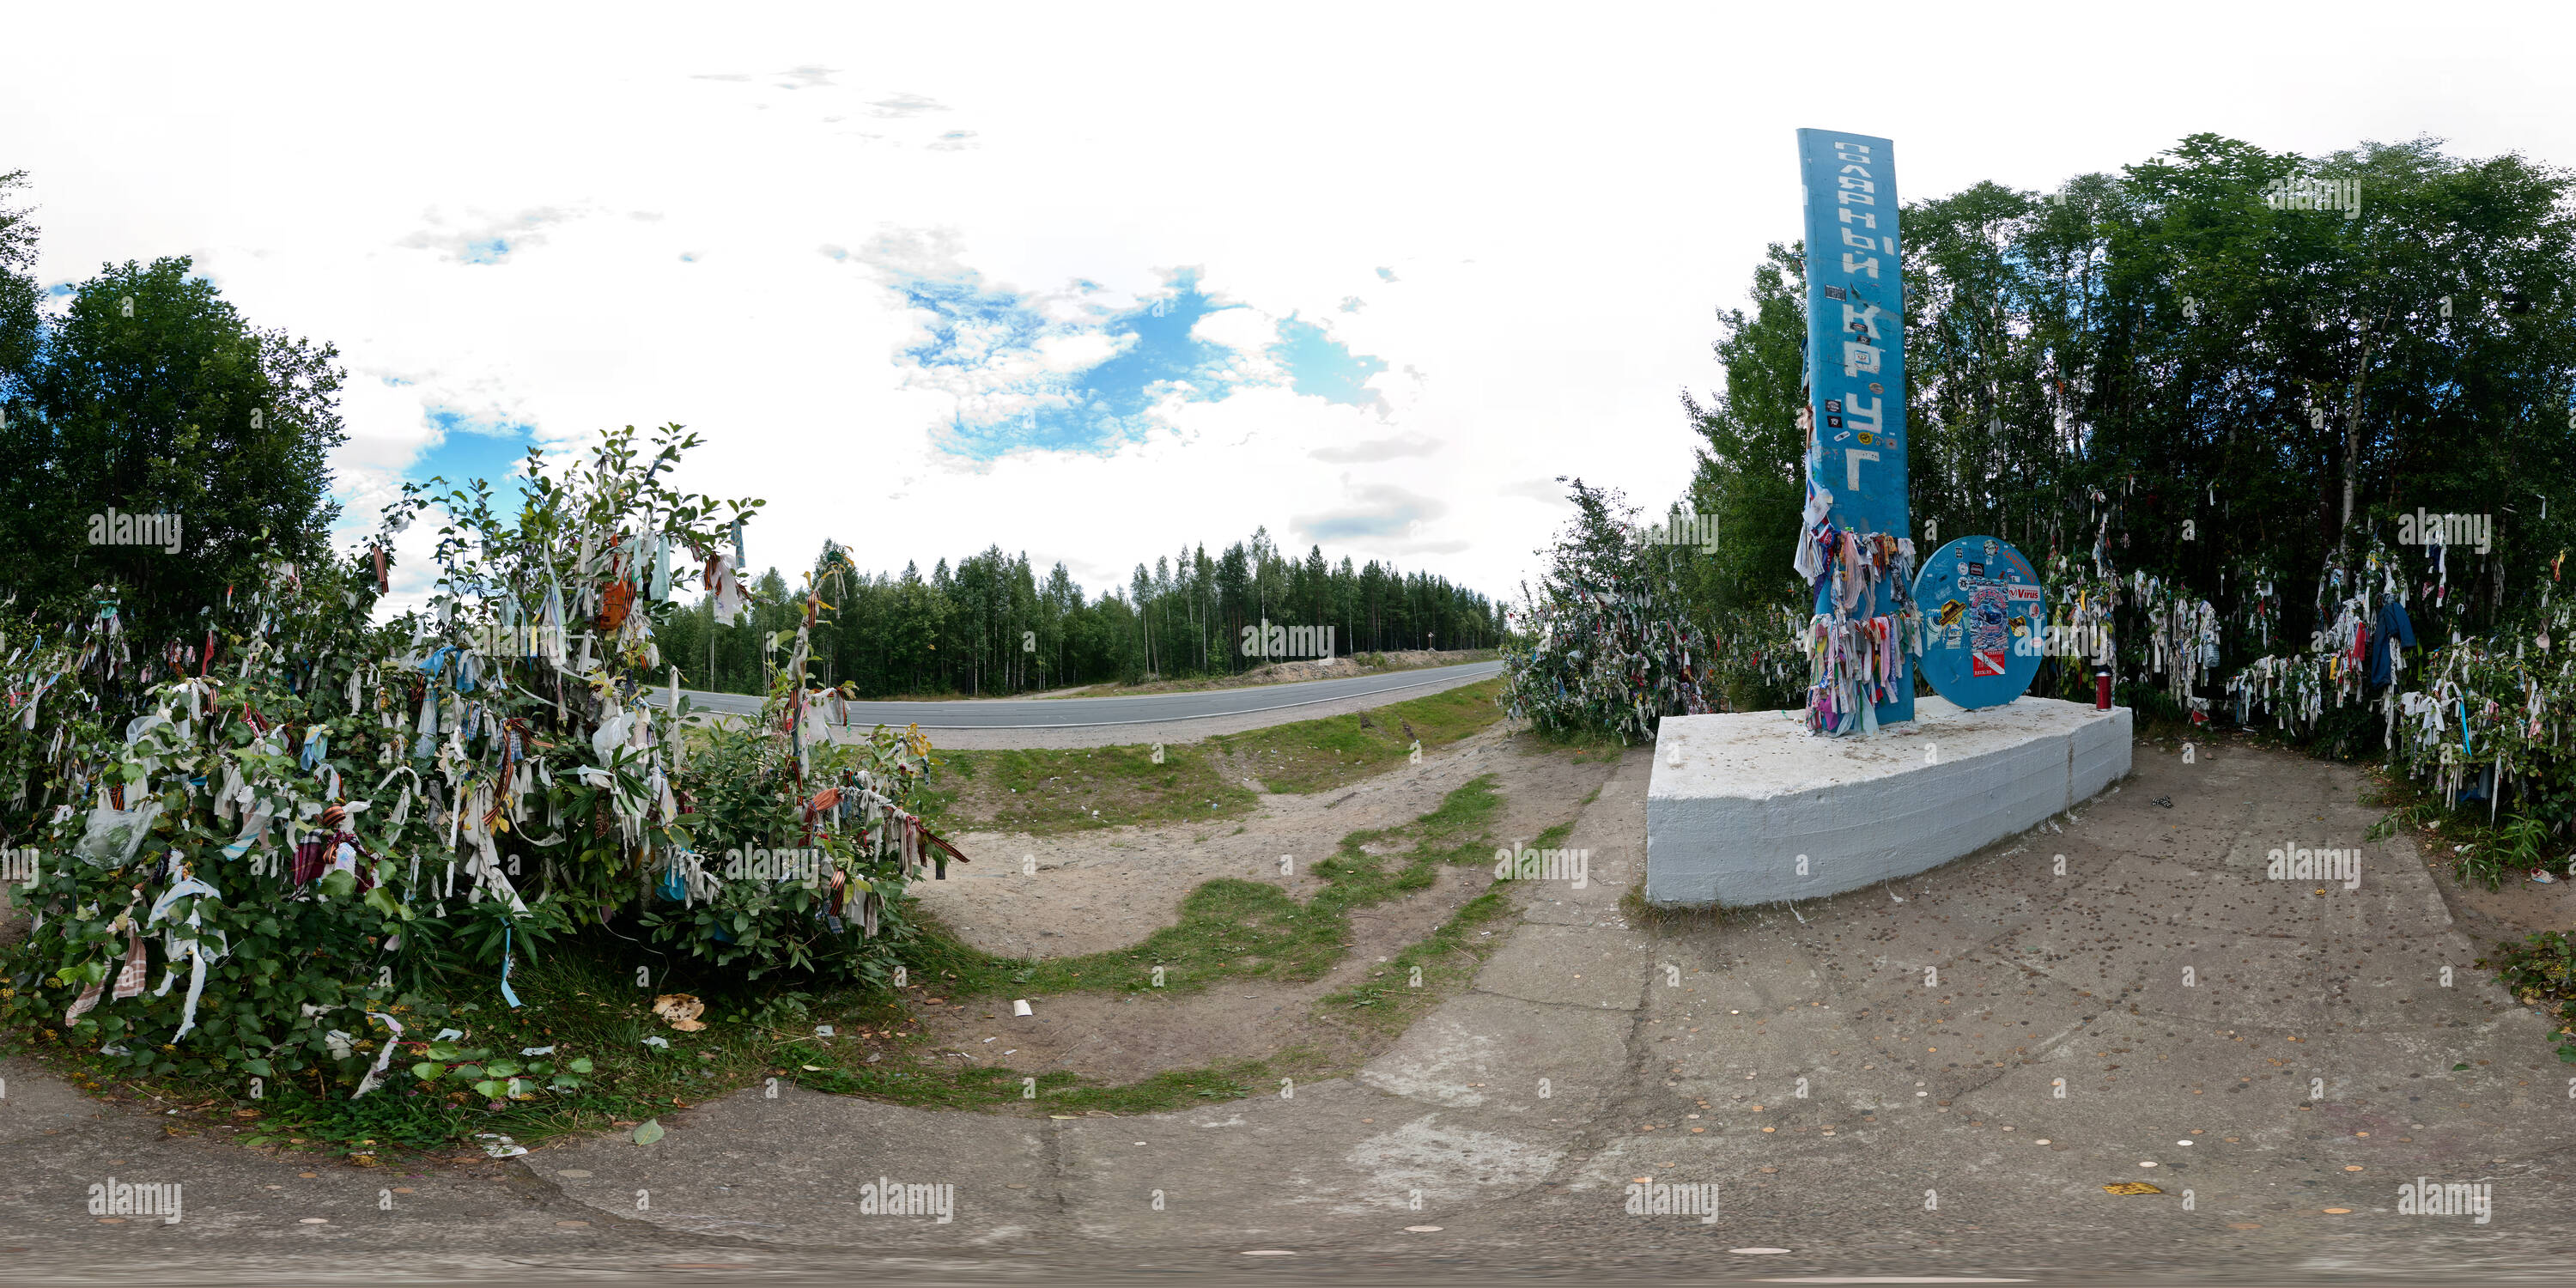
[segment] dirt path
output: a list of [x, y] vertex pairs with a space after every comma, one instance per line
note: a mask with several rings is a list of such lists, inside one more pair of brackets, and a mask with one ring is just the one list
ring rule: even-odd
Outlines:
[[[1258, 815], [1238, 825], [1133, 827], [1075, 837], [1035, 838], [1016, 833], [967, 833], [960, 841], [971, 853], [1000, 857], [992, 872], [915, 885], [925, 905], [972, 947], [1012, 957], [1066, 957], [1127, 947], [1176, 922], [1181, 899], [1202, 882], [1226, 876], [1276, 885], [1303, 900], [1322, 888], [1308, 871], [1353, 830], [1398, 827], [1438, 807], [1448, 792], [1490, 773], [1503, 800], [1494, 844], [1530, 840], [1549, 827], [1572, 819], [1615, 768], [1611, 759], [1581, 761], [1495, 727], [1341, 794], [1264, 795]], [[1342, 964], [1321, 979], [1295, 984], [1260, 980], [1224, 983], [1200, 993], [1077, 994], [1031, 999], [1037, 1016], [1014, 1020], [1007, 1005], [958, 1008], [929, 1023], [939, 1041], [976, 1058], [1033, 1071], [1067, 1070], [1111, 1082], [1133, 1081], [1165, 1070], [1265, 1057], [1302, 1043], [1329, 1058], [1366, 1056], [1368, 1036], [1312, 1018], [1314, 1000], [1351, 986], [1400, 949], [1423, 938], [1493, 881], [1490, 869], [1452, 867], [1429, 889], [1354, 914], [1351, 945]], [[1293, 858], [1292, 875], [1281, 875], [1281, 855]], [[1023, 855], [1037, 864], [1036, 875], [1024, 875]]]
[[[972, 868], [951, 867], [951, 880], [913, 885], [923, 904], [971, 946], [999, 955], [1042, 957], [1072, 956], [1131, 945], [1174, 921], [1180, 900], [1201, 882], [1222, 877], [1269, 882], [1307, 899], [1320, 885], [1305, 874], [1310, 865], [1334, 853], [1342, 837], [1355, 830], [1400, 826], [1437, 807], [1447, 794], [1482, 774], [1495, 773], [1504, 803], [1496, 844], [1526, 839], [1572, 815], [1577, 804], [1608, 775], [1608, 761], [1578, 764], [1564, 754], [1539, 751], [1531, 741], [1492, 727], [1406, 766], [1337, 794], [1263, 794], [1256, 815], [1222, 824], [1137, 826], [1067, 836], [1035, 837], [1023, 832], [969, 831], [952, 838], [978, 861]], [[1282, 855], [1294, 858], [1294, 876], [1279, 874]], [[1031, 858], [1037, 874], [1024, 875]]]

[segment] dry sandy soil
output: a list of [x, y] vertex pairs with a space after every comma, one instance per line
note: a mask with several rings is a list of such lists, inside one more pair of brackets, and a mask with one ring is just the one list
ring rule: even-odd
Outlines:
[[2563, 868], [2552, 874], [2559, 879], [2547, 885], [2530, 883], [2522, 872], [2511, 872], [2496, 890], [2460, 880], [2449, 863], [2451, 845], [2439, 831], [2416, 827], [2413, 834], [2428, 859], [2428, 866], [2461, 924], [2462, 932], [2482, 949], [2491, 949], [2500, 939], [2518, 942], [2530, 933], [2543, 930], [2576, 931], [2576, 881], [2569, 881]]
[[[996, 856], [988, 872], [912, 886], [929, 910], [979, 950], [1019, 957], [1073, 956], [1130, 946], [1177, 920], [1180, 900], [1200, 883], [1221, 877], [1267, 882], [1306, 900], [1322, 885], [1305, 873], [1353, 830], [1396, 827], [1436, 808], [1448, 793], [1480, 775], [1493, 774], [1502, 799], [1493, 844], [1523, 842], [1574, 816], [1614, 771], [1612, 758], [1577, 759], [1496, 726], [1342, 793], [1263, 796], [1257, 815], [1238, 824], [1131, 827], [1065, 838], [979, 831], [956, 838], [970, 854]], [[1037, 1016], [1014, 1020], [1007, 1005], [965, 1007], [929, 1020], [933, 1032], [953, 1049], [996, 1060], [1010, 1049], [1012, 1067], [1035, 1071], [1063, 1069], [1112, 1082], [1132, 1081], [1164, 1070], [1265, 1057], [1302, 1043], [1331, 1058], [1365, 1054], [1372, 1035], [1314, 1019], [1312, 1002], [1356, 983], [1385, 958], [1425, 936], [1493, 881], [1489, 867], [1451, 867], [1432, 888], [1355, 914], [1353, 944], [1339, 968], [1310, 982], [1232, 981], [1195, 994], [1077, 994], [1031, 999]], [[1294, 857], [1294, 876], [1280, 875], [1280, 856]], [[1036, 875], [1024, 875], [1023, 855], [1036, 859]]]

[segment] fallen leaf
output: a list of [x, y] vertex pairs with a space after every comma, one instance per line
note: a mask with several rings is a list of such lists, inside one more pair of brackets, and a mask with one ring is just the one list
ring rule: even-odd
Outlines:
[[696, 1018], [704, 1011], [704, 1003], [691, 994], [665, 994], [657, 996], [653, 1005], [653, 1011], [677, 1031], [692, 1032], [704, 1029], [706, 1025]]
[[2159, 1187], [2148, 1183], [2136, 1181], [2128, 1181], [2103, 1185], [2104, 1190], [2117, 1195], [2141, 1195], [2166, 1193]]
[[665, 1136], [665, 1129], [655, 1120], [647, 1120], [633, 1129], [630, 1136], [637, 1146], [649, 1145]]

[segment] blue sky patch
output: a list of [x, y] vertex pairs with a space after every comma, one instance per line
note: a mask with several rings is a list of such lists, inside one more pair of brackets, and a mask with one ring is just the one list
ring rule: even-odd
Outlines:
[[[1161, 293], [1124, 308], [1087, 303], [1103, 286], [1083, 279], [1070, 283], [1076, 301], [1071, 308], [990, 284], [972, 268], [936, 275], [880, 264], [908, 307], [927, 315], [928, 338], [899, 352], [898, 362], [959, 394], [962, 410], [934, 435], [942, 450], [981, 463], [1026, 450], [1106, 455], [1163, 427], [1154, 410], [1168, 400], [1219, 402], [1248, 382], [1240, 351], [1192, 334], [1202, 318], [1247, 305], [1217, 302], [1202, 290], [1194, 268], [1170, 273]], [[1292, 317], [1276, 326], [1277, 342], [1264, 347], [1297, 393], [1352, 405], [1377, 405], [1382, 400], [1366, 382], [1388, 364], [1376, 357], [1354, 354], [1319, 325]], [[1108, 355], [1081, 368], [1049, 366], [1048, 352], [1087, 337], [1107, 341]]]
[[534, 439], [534, 426], [495, 415], [470, 413], [440, 404], [424, 405], [424, 420], [441, 431], [442, 440], [424, 450], [405, 473], [408, 478], [420, 481], [443, 475], [453, 487], [463, 488], [470, 479], [481, 478], [491, 485], [497, 506], [504, 514], [517, 512], [518, 487], [511, 480]]
[[[1156, 404], [1174, 393], [1190, 401], [1215, 401], [1232, 392], [1234, 351], [1190, 334], [1201, 317], [1237, 305], [1218, 305], [1198, 289], [1195, 272], [1175, 273], [1165, 295], [1124, 310], [1085, 306], [1074, 321], [1053, 316], [1021, 294], [988, 286], [980, 275], [970, 270], [947, 278], [897, 273], [894, 284], [911, 307], [931, 314], [929, 338], [899, 355], [908, 364], [976, 387], [979, 403], [1000, 404], [984, 414], [962, 413], [938, 433], [945, 451], [983, 462], [1026, 449], [1103, 454], [1147, 436], [1157, 426], [1151, 414]], [[1084, 368], [1002, 377], [1000, 370], [1029, 366], [1040, 358], [1044, 346], [1089, 334], [1107, 338], [1116, 352]]]
[[1387, 369], [1387, 363], [1373, 356], [1354, 354], [1319, 325], [1305, 322], [1293, 314], [1278, 324], [1279, 342], [1270, 346], [1267, 353], [1287, 371], [1293, 392], [1348, 405], [1383, 405], [1380, 394], [1366, 385], [1374, 375]]

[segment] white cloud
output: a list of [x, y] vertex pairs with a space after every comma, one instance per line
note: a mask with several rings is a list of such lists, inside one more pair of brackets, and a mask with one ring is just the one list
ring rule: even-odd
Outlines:
[[1199, 317], [1192, 325], [1190, 335], [1197, 340], [1234, 349], [1272, 370], [1276, 367], [1262, 352], [1277, 339], [1277, 318], [1259, 309], [1247, 306], [1217, 308]]
[[1440, 444], [1425, 435], [1407, 434], [1394, 437], [1358, 441], [1345, 445], [1316, 448], [1311, 454], [1318, 460], [1341, 464], [1372, 463], [1407, 457], [1431, 455]]
[[546, 242], [545, 229], [570, 217], [567, 212], [551, 207], [529, 208], [513, 215], [497, 216], [477, 212], [453, 228], [434, 206], [422, 216], [430, 228], [416, 230], [393, 243], [405, 249], [429, 249], [439, 251], [443, 258], [477, 264], [495, 264], [525, 248]]
[[[355, 522], [430, 440], [424, 401], [519, 417], [552, 442], [677, 420], [707, 437], [681, 481], [709, 494], [771, 498], [751, 538], [756, 561], [801, 564], [829, 534], [885, 568], [999, 545], [1072, 565], [1093, 588], [1180, 544], [1316, 525], [1401, 527], [1326, 544], [1334, 556], [1389, 557], [1502, 592], [1561, 521], [1554, 475], [1578, 475], [1659, 508], [1690, 478], [1694, 442], [1673, 393], [1714, 386], [1712, 309], [1740, 304], [1764, 243], [1797, 235], [1794, 129], [1825, 124], [1895, 133], [1901, 191], [1925, 197], [1989, 178], [2033, 189], [2141, 159], [2205, 128], [2312, 155], [2368, 138], [2447, 137], [2457, 153], [2576, 160], [2576, 119], [2556, 102], [2566, 13], [2533, 11], [2502, 44], [2474, 23], [2420, 24], [2385, 2], [2314, 15], [2181, 0], [2168, 22], [2140, 28], [2123, 13], [2017, 7], [2048, 21], [1959, 24], [1946, 11], [1890, 11], [1871, 37], [1945, 74], [1892, 82], [1897, 99], [1815, 115], [1810, 62], [1744, 61], [1709, 115], [1707, 50], [1795, 48], [1804, 14], [1724, 7], [1605, 12], [1543, 27], [1461, 31], [1447, 10], [1333, 6], [1288, 27], [1248, 12], [1169, 17], [1037, 9], [979, 27], [944, 9], [856, 13], [829, 6], [712, 28], [671, 7], [607, 28], [577, 14], [473, 6], [429, 27], [361, 9], [249, 28], [216, 11], [161, 14], [144, 27], [97, 6], [39, 6], [0, 48], [0, 153], [31, 172], [47, 283], [85, 278], [100, 264], [192, 250], [253, 322], [337, 343], [351, 372], [336, 468]], [[919, 379], [898, 358], [921, 324], [875, 275], [898, 270], [1019, 290], [1049, 309], [1158, 295], [1170, 265], [1202, 265], [1205, 290], [1245, 307], [1204, 318], [1199, 333], [1238, 349], [1244, 387], [1220, 403], [1165, 402], [1169, 430], [1103, 455], [1033, 455], [976, 465], [937, 454], [931, 437], [963, 407], [1010, 396], [995, 372]], [[1263, 349], [1292, 312], [1386, 363], [1383, 414], [1295, 395]], [[2282, 95], [2280, 50], [2338, 74]], [[1071, 340], [1014, 359], [1040, 375], [1088, 355]], [[100, 92], [100, 63], [57, 51], [116, 48], [116, 93]], [[2084, 112], [2030, 113], [2033, 97], [2082, 99]], [[498, 265], [466, 262], [495, 238], [511, 246]], [[297, 147], [274, 146], [276, 121], [297, 121]], [[1313, 93], [1315, 67], [1337, 68], [1333, 93]]]
[[1134, 336], [1115, 336], [1098, 330], [1047, 336], [1035, 345], [1037, 357], [1046, 370], [1062, 373], [1078, 372], [1097, 365], [1133, 346]]
[[886, 98], [872, 101], [869, 106], [873, 115], [890, 118], [898, 118], [916, 116], [927, 112], [951, 110], [945, 105], [925, 96], [908, 93], [899, 93]]

